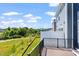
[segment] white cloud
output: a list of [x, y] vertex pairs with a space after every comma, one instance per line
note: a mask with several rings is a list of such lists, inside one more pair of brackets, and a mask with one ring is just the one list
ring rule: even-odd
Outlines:
[[16, 15], [20, 15], [20, 13], [12, 11], [13, 12], [8, 12], [2, 14], [4, 15], [11, 16]]
[[55, 7], [59, 5], [59, 3], [49, 3], [50, 8], [51, 7]]
[[38, 19], [42, 19], [42, 18], [38, 16], [33, 16], [35, 17], [30, 17], [30, 19], [34, 20]]
[[9, 23], [5, 21], [1, 21], [2, 24], [7, 24]]
[[46, 12], [47, 15], [51, 16], [55, 16], [55, 13], [57, 12]]
[[16, 22], [25, 22], [21, 19]]
[[2, 21], [0, 23], [2, 26], [0, 26], [1, 28], [14, 27], [26, 27], [26, 25], [23, 20], [19, 19], [21, 20], [14, 20]]
[[11, 27], [24, 27], [28, 26], [24, 23], [10, 23], [6, 24], [2, 24], [2, 26], [0, 26], [0, 28], [4, 28]]
[[26, 18], [28, 18], [27, 22], [34, 22], [34, 23], [38, 21], [39, 19], [43, 19], [39, 16], [34, 16], [31, 14], [27, 14], [23, 16]]
[[32, 19], [41, 19], [41, 17], [39, 16], [34, 16], [31, 14], [27, 14], [22, 17], [24, 17]]
[[20, 19], [21, 20], [11, 20], [5, 21], [1, 21], [2, 24], [6, 24], [15, 23], [20, 23], [24, 21]]
[[23, 16], [25, 17], [32, 17], [34, 15], [30, 14], [26, 14], [26, 15]]
[[33, 20], [31, 19], [26, 22], [30, 23], [33, 22], [31, 23], [36, 23], [37, 21], [38, 20]]
[[27, 25], [26, 24], [22, 22], [22, 24], [21, 22], [19, 26], [19, 22], [17, 25], [16, 23], [16, 26], [21, 27], [26, 27]]

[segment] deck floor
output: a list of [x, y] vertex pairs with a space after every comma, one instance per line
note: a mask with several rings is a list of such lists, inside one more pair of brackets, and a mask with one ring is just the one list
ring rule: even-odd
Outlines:
[[43, 56], [75, 56], [72, 52], [72, 50], [71, 49], [63, 48], [43, 48], [42, 55]]

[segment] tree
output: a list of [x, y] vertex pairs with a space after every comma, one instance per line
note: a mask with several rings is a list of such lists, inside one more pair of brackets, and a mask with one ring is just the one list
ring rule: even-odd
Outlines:
[[28, 36], [32, 36], [33, 37], [37, 35], [38, 37], [40, 33], [40, 30], [31, 28], [23, 27], [25, 28], [13, 28], [7, 27], [9, 28], [5, 28], [7, 29], [3, 32], [2, 37], [6, 39], [17, 38]]
[[18, 31], [18, 35], [25, 36], [26, 34], [26, 29], [24, 28], [19, 28]]

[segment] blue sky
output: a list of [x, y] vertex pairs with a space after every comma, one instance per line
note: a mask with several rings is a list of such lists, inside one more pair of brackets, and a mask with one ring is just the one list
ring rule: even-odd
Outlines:
[[51, 3], [14, 3], [16, 4], [8, 3], [10, 4], [4, 3], [6, 4], [0, 4], [0, 28], [15, 27], [22, 27], [37, 28], [51, 28], [52, 27], [52, 23], [50, 22], [54, 19], [55, 11], [56, 13], [56, 9], [58, 5], [59, 4]]

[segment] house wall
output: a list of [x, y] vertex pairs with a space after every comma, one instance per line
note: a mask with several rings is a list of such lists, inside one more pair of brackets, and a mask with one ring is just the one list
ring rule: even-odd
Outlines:
[[[58, 29], [63, 28], [64, 38], [67, 39], [68, 39], [68, 34], [67, 36], [68, 32], [68, 26], [67, 13], [67, 4], [65, 4], [64, 7], [60, 12], [58, 16], [56, 16], [57, 21], [57, 31], [60, 31]], [[66, 47], [68, 47], [67, 44], [67, 40], [66, 43]], [[60, 17], [60, 19], [57, 18]]]
[[56, 21], [57, 19], [56, 23], [57, 21], [57, 31], [60, 31], [59, 29], [63, 28], [62, 32], [63, 31], [65, 35], [65, 39], [67, 39], [67, 7], [65, 3], [64, 9], [63, 7], [62, 12], [61, 10], [58, 16], [56, 16]]
[[[60, 21], [58, 22], [56, 22], [61, 24], [64, 19], [65, 21], [65, 23], [63, 29], [64, 27], [65, 39], [68, 39], [67, 43], [67, 47], [70, 48], [75, 48], [73, 49], [78, 48], [79, 48], [79, 27], [78, 16], [79, 8], [79, 4], [77, 3], [75, 3], [71, 4], [73, 3], [68, 3], [67, 5], [66, 3], [64, 7], [57, 17], [60, 16]], [[58, 23], [58, 27], [60, 27], [60, 25]]]
[[[66, 4], [65, 4], [63, 9], [62, 9], [58, 15], [57, 17], [56, 15], [57, 22], [57, 30], [60, 31], [58, 29], [61, 28], [63, 28], [64, 36], [65, 40], [66, 38], [67, 40], [66, 44], [67, 43], [66, 47], [68, 48], [72, 48], [73, 47], [72, 44], [73, 41], [72, 36], [73, 36], [72, 33], [72, 4], [70, 3]], [[60, 18], [60, 19], [57, 18], [61, 17]]]

